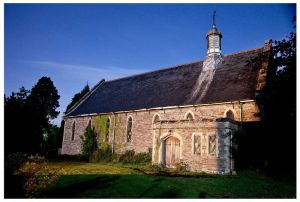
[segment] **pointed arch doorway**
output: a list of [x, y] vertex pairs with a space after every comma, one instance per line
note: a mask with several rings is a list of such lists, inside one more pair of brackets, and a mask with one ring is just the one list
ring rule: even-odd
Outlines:
[[164, 142], [164, 158], [165, 156], [164, 162], [166, 166], [166, 167], [173, 168], [177, 165], [176, 164], [180, 163], [180, 140], [177, 138], [173, 136], [169, 136]]

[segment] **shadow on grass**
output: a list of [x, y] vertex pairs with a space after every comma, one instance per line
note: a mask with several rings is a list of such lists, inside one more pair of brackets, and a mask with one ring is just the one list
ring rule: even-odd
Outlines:
[[[109, 186], [109, 184], [113, 182], [119, 178], [119, 176], [115, 175], [71, 175], [67, 176], [74, 179], [72, 180], [65, 180], [67, 181], [62, 180], [58, 186], [56, 187], [51, 188], [43, 193], [43, 196], [45, 196], [48, 198], [77, 198], [79, 193], [87, 191], [91, 189], [96, 189], [100, 190], [108, 186]], [[61, 183], [62, 185], [65, 181], [66, 185], [60, 186]]]
[[176, 198], [180, 197], [180, 191], [174, 186], [171, 187], [163, 183], [167, 181], [166, 177], [157, 177], [141, 175], [64, 175], [59, 179], [57, 183], [43, 192], [42, 197], [45, 198]]
[[258, 173], [249, 172], [247, 173], [242, 173], [238, 176], [232, 177], [221, 176], [217, 177], [210, 177], [206, 176], [202, 177], [196, 176], [197, 177], [157, 176], [141, 174], [124, 174], [120, 175], [100, 174], [93, 174], [87, 175], [83, 174], [71, 175], [62, 175], [55, 184], [43, 192], [42, 197], [45, 198], [295, 198], [295, 187], [277, 182]]

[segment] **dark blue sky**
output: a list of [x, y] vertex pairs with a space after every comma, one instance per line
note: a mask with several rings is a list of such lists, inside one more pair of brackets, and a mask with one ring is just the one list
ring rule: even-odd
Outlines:
[[[60, 95], [60, 112], [64, 111], [74, 94], [80, 91], [87, 81], [91, 87], [103, 78], [107, 80], [138, 73], [203, 59], [206, 54], [206, 45], [205, 36], [212, 23], [212, 11], [217, 10], [216, 24], [223, 35], [222, 50], [224, 54], [261, 46], [266, 39], [280, 40], [293, 30], [292, 17], [296, 15], [296, 4], [5, 4], [5, 53], [5, 69], [4, 73], [5, 94], [9, 94], [13, 91], [17, 91], [22, 85], [29, 90], [41, 76], [50, 76]], [[59, 117], [54, 123], [61, 122]]]

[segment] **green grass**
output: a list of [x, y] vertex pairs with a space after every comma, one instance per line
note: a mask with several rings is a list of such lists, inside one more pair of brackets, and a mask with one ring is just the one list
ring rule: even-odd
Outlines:
[[141, 169], [148, 168], [148, 165], [130, 165], [102, 163], [66, 162], [50, 162], [48, 166], [53, 169], [57, 170], [61, 175], [58, 181], [44, 192], [44, 196], [48, 198], [296, 198], [296, 186], [294, 185], [276, 181], [271, 178], [267, 177], [261, 173], [252, 171], [241, 172], [234, 176], [202, 175], [193, 174], [185, 176], [178, 177], [145, 175], [141, 172], [132, 169], [131, 167], [138, 167]]

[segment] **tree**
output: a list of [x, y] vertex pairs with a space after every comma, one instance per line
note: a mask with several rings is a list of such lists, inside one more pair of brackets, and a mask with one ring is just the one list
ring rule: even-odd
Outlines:
[[89, 85], [87, 85], [89, 84], [85, 85], [83, 89], [78, 93], [73, 96], [71, 103], [68, 104], [66, 110], [66, 112], [76, 103], [87, 93], [90, 91]]
[[287, 38], [280, 41], [275, 41], [272, 52], [272, 60], [269, 67], [266, 85], [262, 92], [261, 97], [259, 97], [259, 101], [264, 104], [265, 139], [266, 163], [266, 167], [269, 171], [276, 172], [276, 174], [288, 173], [295, 176], [296, 172], [296, 33], [291, 33]]
[[4, 125], [5, 134], [4, 138], [5, 144], [5, 155], [6, 155], [13, 152], [19, 152], [25, 150], [26, 145], [23, 144], [26, 139], [26, 130], [27, 126], [26, 123], [28, 118], [26, 117], [25, 108], [27, 98], [30, 92], [31, 91], [27, 90], [23, 87], [21, 87], [17, 93], [12, 92], [11, 96], [7, 97], [5, 95], [4, 102], [4, 114], [5, 118]]
[[30, 133], [26, 135], [30, 139], [32, 146], [32, 151], [40, 151], [43, 137], [43, 134], [48, 131], [49, 131], [50, 127], [50, 120], [56, 118], [60, 112], [55, 110], [60, 106], [58, 100], [60, 97], [57, 90], [53, 84], [53, 83], [49, 77], [42, 77], [32, 89], [30, 94], [27, 99], [27, 104], [26, 108], [27, 110], [27, 114], [30, 115]]
[[81, 140], [82, 148], [82, 154], [83, 156], [88, 158], [92, 153], [94, 151], [97, 149], [97, 141], [96, 137], [97, 135], [94, 131], [91, 126], [91, 122], [90, 121], [87, 127], [83, 136], [80, 136]]
[[5, 98], [5, 150], [6, 154], [13, 152], [38, 153], [42, 151], [43, 134], [49, 131], [50, 127], [50, 120], [56, 118], [59, 113], [56, 109], [59, 105], [58, 101], [59, 97], [57, 90], [54, 86], [53, 83], [49, 77], [42, 77], [33, 88], [29, 91], [22, 87], [18, 93], [14, 93], [14, 91], [10, 97]]
[[57, 125], [50, 124], [48, 131], [46, 131], [43, 135], [42, 149], [43, 149], [42, 153], [47, 156], [50, 157], [57, 156], [58, 154], [58, 149], [61, 148], [62, 144], [62, 141], [63, 137], [61, 131], [61, 127], [55, 126]]

